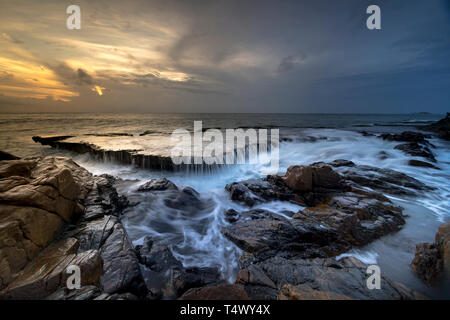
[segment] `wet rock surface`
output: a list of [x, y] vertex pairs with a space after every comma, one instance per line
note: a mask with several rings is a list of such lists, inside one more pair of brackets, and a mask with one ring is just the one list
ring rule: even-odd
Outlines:
[[[103, 161], [108, 160], [124, 164], [133, 165], [140, 168], [147, 169], [157, 169], [174, 170], [176, 167], [169, 156], [150, 155], [139, 153], [140, 150], [105, 150], [91, 143], [81, 141], [77, 142], [67, 141], [69, 139], [74, 137], [72, 136], [50, 136], [48, 137], [34, 136], [32, 141], [46, 145], [59, 149], [66, 150], [81, 154], [87, 153], [93, 156], [95, 159]], [[111, 134], [107, 136], [127, 135], [129, 134]]]
[[197, 267], [185, 268], [174, 256], [171, 250], [172, 245], [168, 240], [154, 237], [146, 237], [142, 246], [137, 246], [139, 260], [141, 263], [145, 282], [149, 290], [149, 299], [173, 299], [179, 297], [189, 289], [218, 284], [224, 282], [218, 269], [211, 267]]
[[[128, 198], [119, 195], [115, 187], [116, 179], [109, 175], [93, 176], [68, 158], [47, 157], [0, 162], [0, 283], [0, 298], [5, 299], [84, 299], [107, 300], [162, 299], [416, 299], [424, 297], [382, 276], [382, 290], [368, 290], [366, 284], [366, 266], [356, 259], [346, 258], [336, 261], [335, 256], [354, 247], [361, 246], [388, 233], [399, 230], [405, 222], [401, 208], [395, 206], [379, 191], [392, 190], [408, 194], [429, 189], [418, 181], [394, 171], [359, 166], [347, 160], [337, 160], [329, 164], [317, 163], [310, 166], [291, 166], [285, 176], [275, 176], [232, 183], [226, 187], [232, 199], [248, 206], [248, 210], [239, 211], [231, 209], [224, 214], [228, 224], [222, 230], [223, 235], [241, 249], [240, 270], [234, 284], [227, 283], [217, 267], [185, 267], [178, 259], [172, 248], [182, 245], [183, 239], [152, 235], [143, 239], [142, 244], [134, 248], [121, 221], [125, 216], [129, 219], [139, 219], [139, 201], [144, 197], [159, 201], [164, 204], [165, 218], [185, 219], [198, 226], [198, 232], [202, 232], [204, 212], [209, 212], [214, 201], [203, 197], [191, 187], [180, 188], [167, 179], [156, 179], [137, 187], [131, 206]], [[271, 200], [288, 201], [305, 207], [297, 212], [284, 211], [280, 213], [250, 207]], [[67, 267], [74, 264], [81, 268], [81, 289], [73, 291], [66, 287]]]
[[[257, 260], [277, 256], [309, 258], [334, 256], [347, 250], [352, 246], [361, 246], [388, 233], [399, 230], [405, 222], [401, 208], [394, 206], [389, 199], [381, 194], [364, 190], [360, 187], [345, 185], [344, 179], [329, 167], [323, 172], [334, 172], [328, 176], [325, 175], [306, 190], [314, 190], [313, 202], [301, 192], [295, 195], [301, 198], [305, 198], [304, 202], [312, 205], [294, 214], [290, 218], [265, 210], [260, 209], [247, 211], [240, 213], [228, 212], [230, 227], [223, 227], [223, 234], [243, 250], [252, 254]], [[292, 178], [293, 170], [287, 170], [287, 178]], [[331, 186], [342, 189], [333, 189], [323, 188], [322, 185]], [[301, 180], [303, 176], [295, 174]], [[322, 164], [320, 168], [326, 167]]]
[[420, 278], [429, 284], [435, 284], [439, 281], [447, 281], [450, 285], [450, 222], [441, 225], [436, 234], [434, 243], [423, 243], [416, 245], [415, 257], [411, 263], [411, 267], [417, 275]]
[[178, 190], [178, 187], [173, 183], [167, 179], [165, 178], [161, 178], [163, 179], [153, 179], [140, 186], [137, 190], [137, 191], [142, 192], [159, 191], [166, 190]]
[[430, 163], [423, 161], [412, 159], [413, 160], [409, 160], [408, 163], [411, 166], [422, 167], [427, 168], [431, 168], [435, 169], [440, 170], [440, 168]]
[[191, 289], [179, 298], [182, 300], [248, 300], [248, 296], [246, 292], [241, 285], [233, 284], [224, 284], [216, 286], [207, 286], [205, 287]]
[[[111, 176], [93, 176], [68, 158], [60, 157], [44, 157], [0, 162], [0, 256], [2, 257], [0, 267], [0, 298], [5, 299], [42, 299], [48, 297], [56, 299], [90, 299], [104, 293], [110, 297], [115, 294], [132, 294], [138, 296], [145, 296], [147, 292], [143, 281], [137, 256], [120, 221], [121, 212], [127, 205], [127, 200], [119, 196], [113, 186], [114, 180]], [[69, 275], [66, 271], [71, 264], [80, 267], [82, 291], [76, 293], [66, 288], [66, 281]]]
[[385, 168], [380, 168], [364, 165], [357, 165], [350, 161], [344, 160], [336, 160], [328, 164], [335, 168], [345, 177], [345, 179], [348, 183], [370, 188], [374, 190], [385, 194], [409, 196], [413, 196], [419, 193], [434, 190], [434, 188], [426, 185], [419, 180], [397, 171]]
[[427, 140], [432, 137], [419, 132], [405, 131], [399, 134], [382, 134], [378, 137], [388, 141], [405, 142], [394, 147], [394, 149], [400, 150], [409, 155], [418, 157], [422, 157], [429, 160], [429, 161], [436, 162], [436, 160], [431, 148], [435, 147]]
[[[334, 258], [320, 259], [288, 259], [280, 257], [274, 257], [255, 264], [268, 279], [274, 283], [277, 289], [269, 291], [267, 285], [255, 285], [254, 283], [245, 283], [244, 288], [251, 299], [262, 298], [260, 292], [266, 293], [270, 299], [326, 299], [330, 298], [339, 299], [421, 299], [425, 297], [406, 288], [402, 285], [381, 276], [381, 290], [370, 290], [367, 286], [367, 266], [355, 258], [344, 258], [337, 262]], [[259, 291], [255, 288], [259, 286]]]
[[[271, 200], [275, 198], [265, 196], [266, 190], [277, 190], [272, 193], [277, 200], [288, 200], [304, 204], [306, 208], [292, 214], [282, 215], [262, 209], [252, 209], [241, 212], [232, 209], [226, 212], [227, 221], [231, 224], [223, 228], [222, 233], [244, 251], [240, 262], [241, 268], [236, 283], [243, 285], [250, 299], [417, 299], [425, 297], [385, 278], [382, 281], [384, 290], [368, 290], [366, 284], [366, 266], [357, 259], [347, 257], [337, 262], [333, 257], [352, 248], [364, 245], [386, 234], [399, 230], [405, 222], [401, 208], [394, 205], [387, 197], [376, 191], [368, 191], [366, 187], [374, 187], [379, 190], [388, 189], [388, 183], [397, 186], [396, 192], [406, 193], [408, 189], [419, 190], [426, 187], [416, 180], [394, 171], [357, 166], [352, 162], [344, 160], [337, 160], [329, 164], [317, 163], [310, 166], [293, 166], [288, 169], [284, 177], [270, 176], [260, 181], [249, 180], [228, 185], [226, 189], [230, 192], [232, 199], [250, 207], [256, 203], [248, 199], [255, 199], [259, 202]], [[380, 180], [376, 181], [371, 176], [367, 177], [368, 171], [375, 171]], [[245, 190], [235, 196], [236, 190]], [[339, 174], [332, 167], [340, 169]], [[388, 180], [383, 176], [392, 176]]]
[[450, 140], [450, 113], [447, 112], [446, 117], [438, 121], [437, 122], [427, 126], [422, 126], [418, 129], [429, 131], [437, 133], [438, 137], [445, 140]]

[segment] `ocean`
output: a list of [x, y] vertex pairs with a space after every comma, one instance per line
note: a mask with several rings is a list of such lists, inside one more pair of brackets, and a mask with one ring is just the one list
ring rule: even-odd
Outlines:
[[[164, 177], [181, 186], [190, 186], [199, 192], [202, 198], [208, 200], [209, 205], [203, 208], [165, 214], [171, 210], [165, 204], [150, 196], [140, 202], [132, 216], [123, 217], [123, 221], [134, 244], [141, 244], [145, 235], [161, 235], [169, 239], [183, 238], [183, 245], [171, 248], [174, 254], [185, 266], [218, 266], [226, 279], [232, 281], [236, 275], [239, 250], [221, 234], [220, 229], [226, 222], [223, 216], [226, 209], [246, 210], [243, 206], [231, 201], [224, 187], [228, 183], [262, 176], [260, 165], [256, 164], [237, 165], [205, 171], [177, 171], [147, 170], [110, 161], [99, 161], [88, 155], [53, 149], [34, 142], [31, 136], [71, 135], [106, 148], [129, 148], [136, 145], [146, 153], [167, 151], [170, 145], [167, 141], [173, 131], [181, 128], [192, 130], [194, 121], [203, 121], [203, 128], [229, 129], [234, 128], [280, 128], [280, 173], [284, 173], [289, 166], [295, 164], [309, 164], [320, 161], [326, 162], [341, 159], [351, 160], [357, 164], [368, 165], [396, 170], [409, 175], [436, 189], [414, 198], [387, 195], [394, 203], [404, 207], [407, 216], [405, 226], [398, 232], [379, 239], [364, 247], [353, 250], [343, 255], [354, 255], [366, 263], [379, 265], [382, 273], [412, 288], [423, 292], [432, 297], [440, 297], [442, 288], [431, 288], [423, 284], [412, 272], [409, 265], [414, 256], [415, 245], [421, 242], [432, 242], [440, 223], [450, 221], [450, 143], [436, 138], [430, 139], [439, 169], [408, 166], [408, 160], [414, 158], [393, 147], [399, 143], [382, 140], [371, 134], [394, 133], [410, 130], [418, 131], [417, 127], [439, 120], [445, 116], [425, 113], [396, 115], [370, 114], [112, 114], [77, 113], [76, 114], [2, 114], [0, 118], [0, 150], [22, 157], [49, 155], [65, 155], [95, 174], [110, 174], [122, 179], [117, 186], [119, 192], [133, 199], [137, 187], [150, 179]], [[282, 214], [283, 210], [297, 211], [303, 208], [291, 203], [270, 202], [258, 206]]]

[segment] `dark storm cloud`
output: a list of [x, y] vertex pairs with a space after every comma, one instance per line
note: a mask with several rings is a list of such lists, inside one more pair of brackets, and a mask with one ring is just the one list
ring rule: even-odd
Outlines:
[[64, 63], [60, 63], [60, 64], [54, 67], [50, 67], [61, 79], [65, 84], [73, 84], [81, 86], [82, 85], [91, 85], [94, 83], [91, 75], [90, 75], [84, 70], [80, 68], [76, 69], [73, 69], [68, 65]]
[[[407, 112], [427, 111], [444, 113], [450, 104], [448, 89], [450, 85], [450, 0], [379, 1], [365, 0], [332, 1], [204, 0], [193, 1], [179, 0], [123, 1], [111, 0], [80, 1], [85, 20], [81, 32], [72, 32], [53, 26], [44, 42], [50, 49], [40, 54], [39, 59], [53, 70], [60, 80], [72, 88], [101, 85], [111, 89], [100, 98], [90, 93], [68, 98], [75, 109], [80, 105], [89, 106], [93, 112], [113, 109], [119, 111], [216, 112]], [[381, 7], [381, 30], [366, 29], [367, 7], [375, 3]], [[39, 18], [48, 24], [57, 19], [61, 5], [51, 0], [45, 0], [40, 5], [52, 4], [49, 9], [58, 8], [52, 16]], [[33, 42], [28, 35], [5, 29], [4, 39], [24, 39], [27, 44]], [[23, 0], [16, 1], [30, 4], [30, 13], [34, 2]], [[30, 21], [18, 15], [17, 21]], [[53, 30], [61, 30], [54, 36]], [[32, 52], [41, 52], [38, 47]]]

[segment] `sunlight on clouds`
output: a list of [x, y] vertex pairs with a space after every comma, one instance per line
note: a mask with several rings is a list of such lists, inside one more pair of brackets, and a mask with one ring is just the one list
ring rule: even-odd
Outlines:
[[91, 89], [94, 93], [95, 92], [100, 96], [104, 95], [103, 94], [103, 90], [105, 90], [105, 88], [97, 85], [96, 85]]
[[[70, 98], [80, 95], [78, 93], [71, 90], [57, 78], [53, 71], [39, 63], [35, 57], [20, 48], [11, 48], [10, 46], [9, 50], [2, 50], [0, 53], [0, 70], [11, 75], [6, 84], [4, 80], [0, 84], [0, 93], [6, 96], [27, 98], [46, 99], [50, 97], [55, 100], [64, 101], [70, 101]], [[16, 58], [8, 58], [12, 54], [16, 53]]]

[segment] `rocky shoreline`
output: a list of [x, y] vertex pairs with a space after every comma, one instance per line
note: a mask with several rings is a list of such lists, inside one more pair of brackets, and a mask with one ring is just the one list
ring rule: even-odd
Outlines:
[[[320, 163], [309, 166], [292, 166], [284, 176], [271, 176], [261, 179], [237, 182], [226, 186], [232, 199], [247, 204], [250, 210], [242, 212], [228, 210], [225, 214], [230, 224], [222, 229], [223, 234], [241, 249], [240, 270], [234, 284], [227, 283], [216, 268], [185, 268], [173, 255], [166, 240], [148, 236], [143, 244], [134, 248], [120, 220], [124, 210], [134, 210], [125, 197], [119, 195], [114, 187], [115, 179], [108, 175], [94, 176], [66, 157], [46, 157], [17, 160], [4, 160], [0, 162], [0, 211], [1, 299], [8, 299], [262, 299], [416, 299], [424, 297], [382, 276], [382, 290], [368, 290], [366, 284], [366, 265], [354, 258], [334, 259], [338, 254], [367, 243], [388, 233], [398, 231], [405, 222], [401, 207], [397, 207], [378, 191], [366, 191], [362, 178], [350, 170], [356, 166], [348, 161], [340, 160], [327, 164]], [[182, 200], [199, 201], [197, 192], [191, 188], [181, 189], [166, 179], [151, 181], [141, 187], [139, 192], [175, 192]], [[266, 210], [251, 209], [253, 203], [275, 200], [292, 201], [306, 207], [298, 212], [287, 212], [282, 216]], [[408, 190], [422, 191], [426, 187], [412, 177], [402, 176], [403, 179], [379, 179], [397, 187], [399, 193]], [[80, 266], [82, 277], [82, 289], [70, 290], [65, 287], [67, 278], [66, 267], [74, 264]], [[388, 186], [375, 182], [369, 186], [381, 190]], [[334, 171], [332, 166], [349, 170], [343, 175]]]
[[[399, 231], [407, 220], [402, 208], [393, 204], [386, 195], [413, 196], [434, 190], [415, 178], [393, 170], [359, 165], [345, 159], [289, 167], [285, 174], [234, 182], [224, 186], [231, 199], [245, 209], [239, 211], [229, 208], [222, 213], [226, 221], [220, 232], [240, 250], [239, 269], [233, 283], [228, 282], [217, 267], [185, 267], [172, 252], [173, 239], [149, 235], [137, 247], [133, 245], [122, 222], [123, 217], [137, 214], [135, 201], [141, 197], [151, 196], [162, 200], [168, 208], [187, 208], [200, 211], [209, 205], [194, 188], [178, 186], [166, 178], [151, 180], [135, 188], [136, 199], [129, 199], [117, 192], [118, 179], [108, 175], [95, 176], [69, 158], [52, 156], [21, 159], [4, 152], [0, 153], [0, 299], [104, 300], [207, 299], [270, 299], [291, 300], [314, 299], [427, 299], [424, 295], [381, 275], [381, 290], [370, 290], [367, 285], [367, 265], [352, 256], [336, 260], [340, 254], [365, 245], [385, 235]], [[441, 225], [434, 244], [418, 244], [411, 268], [428, 284], [449, 276], [449, 223]], [[396, 148], [410, 155], [423, 157], [427, 162], [414, 159], [409, 164], [437, 168], [428, 135], [414, 132], [380, 135], [379, 139], [402, 142]], [[95, 147], [65, 142], [66, 137], [33, 137], [36, 142], [58, 148], [68, 148], [73, 151], [105, 154]], [[278, 213], [255, 207], [271, 201], [281, 201], [296, 204], [301, 210]], [[81, 272], [81, 288], [71, 290], [66, 287], [68, 276], [67, 267], [77, 265]], [[131, 153], [123, 151], [119, 157], [126, 163], [137, 161]], [[121, 152], [111, 151], [115, 160]], [[437, 128], [439, 135], [444, 131], [440, 124]]]

